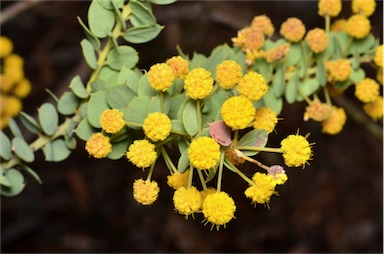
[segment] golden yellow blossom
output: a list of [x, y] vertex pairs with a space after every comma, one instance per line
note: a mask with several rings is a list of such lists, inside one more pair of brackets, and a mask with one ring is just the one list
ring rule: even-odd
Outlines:
[[197, 188], [193, 186], [189, 188], [181, 187], [179, 188], [174, 192], [173, 199], [174, 206], [176, 211], [183, 215], [187, 216], [192, 215], [200, 210], [201, 206], [201, 197], [200, 192], [196, 189]]
[[105, 109], [100, 116], [99, 121], [100, 124], [102, 129], [107, 133], [114, 134], [118, 133], [125, 125], [125, 122], [123, 118], [124, 116], [123, 112], [118, 111], [120, 110], [114, 109]]
[[238, 130], [246, 128], [254, 119], [255, 113], [255, 108], [250, 100], [245, 97], [241, 96], [233, 96], [225, 101], [222, 106], [221, 110], [221, 114], [225, 124], [234, 130]]
[[342, 7], [341, 0], [319, 0], [318, 5], [318, 13], [319, 15], [324, 17], [327, 16], [333, 17], [337, 16], [340, 12]]
[[213, 88], [214, 79], [211, 77], [211, 73], [203, 68], [196, 68], [192, 70], [187, 74], [187, 75], [184, 82], [184, 88], [186, 91], [187, 95], [191, 98], [195, 100], [200, 99], [202, 99], [209, 95]]
[[290, 41], [294, 42], [298, 42], [303, 38], [306, 31], [305, 25], [303, 24], [301, 20], [295, 17], [291, 17], [282, 23], [280, 30], [280, 34], [285, 38]]
[[346, 59], [337, 59], [339, 60], [335, 60], [329, 61], [325, 63], [325, 67], [327, 72], [328, 79], [331, 81], [338, 82], [344, 81], [348, 79], [351, 73], [352, 69], [350, 64], [348, 60]]
[[8, 38], [4, 36], [0, 36], [0, 57], [3, 58], [8, 55], [12, 53], [13, 49], [13, 45], [12, 41]]
[[182, 80], [184, 80], [189, 70], [189, 62], [180, 56], [175, 56], [169, 59], [168, 59], [166, 63], [171, 67], [176, 77]]
[[235, 202], [227, 193], [223, 192], [217, 192], [207, 196], [204, 201], [202, 205], [202, 211], [207, 224], [209, 222], [218, 229], [222, 224], [225, 228], [226, 223], [227, 223], [234, 218], [234, 214], [236, 210]]
[[30, 94], [32, 88], [31, 84], [29, 80], [24, 78], [24, 79], [15, 84], [15, 86], [13, 90], [13, 94], [16, 96], [20, 98], [24, 98], [28, 95]]
[[278, 121], [276, 113], [269, 108], [265, 107], [256, 108], [255, 119], [253, 126], [256, 129], [263, 129], [270, 133], [274, 130], [276, 125]]
[[383, 66], [383, 44], [379, 45], [376, 49], [374, 59], [373, 59], [375, 63], [379, 68], [380, 66], [382, 70]]
[[327, 48], [329, 40], [327, 34], [326, 34], [324, 29], [319, 28], [315, 28], [313, 29], [308, 31], [307, 35], [306, 35], [305, 39], [309, 46], [311, 50], [315, 53], [319, 53], [323, 51]]
[[145, 135], [153, 141], [162, 141], [164, 140], [170, 135], [172, 126], [171, 121], [167, 115], [163, 113], [157, 112], [155, 112], [150, 114], [146, 117], [144, 121], [143, 128]]
[[173, 69], [168, 64], [164, 63], [159, 63], [154, 65], [149, 69], [148, 74], [148, 80], [151, 87], [156, 90], [164, 92], [168, 90], [168, 88], [172, 86], [175, 76]]
[[273, 180], [274, 181], [276, 185], [281, 185], [285, 183], [288, 179], [287, 175], [285, 171], [282, 166], [278, 165], [274, 165], [270, 167], [269, 167], [267, 171], [269, 176], [272, 176]]
[[270, 198], [275, 192], [275, 188], [276, 184], [271, 175], [269, 175], [262, 173], [258, 172], [253, 175], [252, 179], [256, 185], [252, 185], [246, 189], [244, 193], [246, 197], [251, 199], [254, 204], [258, 203], [261, 204], [269, 203], [270, 199]]
[[274, 32], [274, 27], [269, 17], [265, 15], [259, 15], [254, 17], [251, 23], [251, 27], [255, 27], [259, 29], [265, 34], [269, 36], [272, 36]]
[[189, 175], [189, 170], [186, 170], [185, 172], [181, 174], [178, 172], [173, 173], [172, 175], [168, 175], [167, 178], [167, 184], [171, 187], [176, 190], [181, 187], [187, 187]]
[[382, 96], [378, 96], [375, 100], [371, 102], [364, 105], [363, 108], [366, 113], [374, 120], [378, 120], [382, 118], [383, 116], [383, 98]]
[[345, 19], [339, 19], [335, 20], [331, 25], [331, 28], [330, 28], [332, 32], [337, 32], [341, 31], [346, 32], [347, 26], [347, 20]]
[[159, 188], [157, 182], [148, 180], [144, 181], [143, 179], [138, 179], [134, 181], [133, 188], [133, 196], [135, 200], [139, 203], [143, 205], [150, 205], [154, 203], [157, 200], [160, 189]]
[[322, 132], [333, 135], [339, 133], [342, 129], [345, 123], [347, 118], [345, 112], [343, 108], [338, 108], [335, 106], [332, 107], [331, 115], [326, 119], [322, 122]]
[[241, 78], [237, 87], [239, 94], [247, 98], [251, 101], [257, 101], [261, 99], [268, 91], [269, 88], [266, 81], [262, 75], [256, 72], [252, 71], [250, 71]]
[[99, 159], [101, 158], [105, 158], [112, 150], [112, 145], [111, 145], [109, 137], [104, 136], [102, 133], [97, 132], [97, 133], [92, 134], [90, 138], [87, 140], [85, 148], [89, 154], [90, 155], [94, 157]]
[[310, 145], [305, 137], [297, 134], [295, 135], [290, 135], [281, 141], [281, 148], [283, 152], [283, 156], [285, 164], [290, 167], [297, 167], [302, 166], [304, 167], [307, 162], [307, 161], [311, 159], [312, 151]]
[[371, 29], [371, 25], [369, 20], [368, 18], [364, 16], [359, 14], [356, 14], [352, 16], [347, 20], [347, 32], [349, 35], [358, 39], [361, 39], [365, 37], [369, 34]]
[[320, 122], [324, 120], [330, 116], [332, 109], [332, 107], [326, 103], [322, 103], [319, 99], [315, 99], [306, 107], [306, 111], [304, 115], [304, 120], [307, 120], [312, 119]]
[[130, 145], [127, 153], [126, 154], [127, 158], [136, 166], [143, 169], [148, 167], [152, 165], [156, 160], [157, 158], [157, 154], [155, 150], [155, 145], [151, 143], [148, 140], [144, 139], [142, 140], [136, 140]]
[[221, 152], [220, 151], [220, 146], [214, 139], [210, 137], [203, 136], [197, 138], [192, 141], [188, 149], [188, 155], [191, 165], [196, 168], [202, 170], [209, 170], [215, 167], [219, 161]]
[[365, 78], [357, 84], [356, 83], [355, 90], [355, 96], [361, 101], [365, 103], [368, 103], [374, 101], [379, 95], [379, 84], [374, 80], [370, 78]]
[[361, 14], [367, 17], [371, 16], [374, 12], [376, 7], [376, 3], [375, 0], [352, 0], [352, 5], [351, 5], [353, 13], [357, 14]]
[[11, 117], [18, 115], [22, 108], [22, 104], [19, 98], [16, 97], [12, 95], [8, 95], [10, 96], [2, 96], [2, 102], [3, 106], [2, 111], [3, 114], [8, 116]]
[[237, 37], [232, 39], [234, 46], [240, 46], [243, 50], [244, 51], [250, 50], [251, 51], [256, 51], [260, 49], [264, 44], [265, 37], [263, 32], [260, 28], [253, 26], [249, 27], [246, 27], [238, 31]]
[[219, 85], [224, 88], [228, 90], [234, 87], [240, 80], [242, 76], [242, 70], [240, 65], [234, 61], [232, 60], [224, 60], [224, 61], [217, 65], [216, 68], [216, 79]]

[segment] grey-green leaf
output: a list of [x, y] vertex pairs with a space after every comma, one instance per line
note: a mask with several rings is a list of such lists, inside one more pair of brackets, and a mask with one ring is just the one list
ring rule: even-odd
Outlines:
[[50, 161], [55, 162], [63, 161], [65, 159], [69, 156], [71, 152], [66, 145], [65, 141], [61, 139], [58, 139], [50, 143], [47, 143], [43, 148], [43, 152], [45, 156], [46, 161]]
[[99, 120], [99, 119], [101, 115], [104, 110], [109, 109], [109, 106], [107, 102], [107, 92], [105, 91], [100, 91], [95, 93], [91, 94], [90, 99], [88, 103], [87, 110], [87, 117], [91, 125], [96, 128], [100, 128], [101, 126]]
[[127, 106], [136, 95], [135, 94], [127, 85], [121, 85], [113, 87], [107, 91], [107, 101], [110, 107], [112, 108], [121, 109], [125, 109]]
[[86, 89], [84, 84], [81, 79], [79, 75], [77, 75], [72, 79], [70, 84], [69, 86], [72, 90], [74, 94], [78, 97], [82, 99], [85, 99], [89, 97], [89, 94]]
[[11, 158], [11, 143], [7, 136], [1, 131], [0, 132], [0, 157], [4, 159], [5, 160], [10, 160]]
[[187, 103], [183, 112], [183, 116], [182, 116], [184, 127], [186, 131], [190, 136], [194, 136], [198, 131], [200, 127], [201, 126], [198, 126], [197, 114], [198, 114], [196, 106], [196, 102], [192, 100], [189, 100]]
[[180, 157], [178, 161], [177, 170], [178, 168], [179, 173], [184, 173], [187, 169], [189, 164], [188, 149], [187, 149], [185, 150], [184, 150]]
[[39, 107], [38, 112], [38, 116], [41, 127], [44, 132], [48, 135], [53, 135], [56, 131], [58, 127], [58, 124], [59, 120], [58, 113], [53, 105], [49, 103], [45, 103]]
[[113, 10], [109, 10], [105, 8], [102, 7], [98, 1], [92, 1], [89, 8], [88, 13], [88, 20], [90, 31], [98, 37], [100, 38], [104, 38], [108, 36], [108, 34], [110, 34], [115, 23], [115, 16]]
[[58, 112], [64, 115], [70, 115], [75, 113], [80, 101], [80, 100], [73, 92], [67, 91], [69, 92], [65, 92], [60, 98], [58, 102], [57, 109], [58, 107]]
[[122, 36], [127, 42], [139, 44], [137, 43], [145, 43], [150, 41], [157, 37], [158, 35], [164, 27], [157, 24], [152, 25], [142, 26], [132, 27], [130, 28], [125, 31]]
[[112, 49], [109, 53], [107, 58], [107, 62], [108, 66], [115, 70], [116, 70], [120, 71], [124, 65], [127, 68], [131, 68], [135, 66], [137, 63], [139, 59], [137, 51], [133, 48], [129, 46], [121, 46], [116, 49]]
[[35, 180], [40, 184], [42, 184], [41, 178], [39, 176], [36, 172], [29, 167], [25, 165], [21, 165], [21, 168], [26, 172]]
[[28, 145], [24, 139], [17, 137], [16, 137], [12, 139], [12, 146], [16, 155], [21, 159], [26, 162], [33, 162], [35, 157], [32, 148]]
[[89, 40], [85, 39], [83, 39], [80, 44], [81, 44], [83, 55], [87, 63], [92, 69], [96, 69], [98, 65], [96, 56], [94, 48], [92, 44]]
[[156, 20], [154, 16], [150, 10], [142, 3], [136, 0], [132, 0], [128, 3], [131, 9], [133, 14], [130, 20], [134, 27], [135, 26], [141, 26], [152, 25], [156, 23]]
[[11, 186], [7, 187], [2, 185], [0, 189], [2, 195], [7, 196], [9, 197], [18, 195], [24, 189], [25, 185], [24, 178], [23, 176], [18, 170], [14, 169], [10, 169], [6, 172], [6, 176], [9, 181]]
[[87, 118], [85, 118], [81, 120], [79, 124], [75, 130], [76, 135], [82, 140], [84, 141], [88, 140], [95, 131], [95, 130], [90, 124]]
[[[142, 127], [135, 126], [133, 125], [139, 124], [143, 124], [144, 120], [147, 116], [147, 109], [149, 104], [151, 100], [151, 98], [147, 96], [138, 96], [133, 99], [130, 103], [125, 110], [124, 115], [124, 119], [128, 122], [127, 125], [131, 128], [136, 129]], [[129, 124], [132, 123], [131, 125]]]
[[20, 112], [20, 119], [23, 124], [27, 129], [33, 133], [37, 133], [41, 131], [41, 129], [39, 125], [33, 117], [29, 115], [24, 112]]

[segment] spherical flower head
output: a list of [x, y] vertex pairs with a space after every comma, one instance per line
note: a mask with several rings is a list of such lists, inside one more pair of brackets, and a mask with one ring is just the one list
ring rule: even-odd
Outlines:
[[272, 36], [274, 32], [274, 27], [269, 17], [265, 15], [260, 15], [254, 17], [251, 23], [251, 27], [255, 27], [260, 29], [263, 33], [269, 36]]
[[263, 56], [266, 60], [269, 63], [273, 63], [271, 62], [277, 61], [284, 58], [288, 53], [289, 51], [289, 44], [284, 44], [273, 48], [270, 50], [264, 53]]
[[185, 77], [189, 70], [189, 62], [180, 56], [175, 56], [169, 59], [168, 59], [166, 63], [171, 67], [173, 71], [175, 76], [180, 79], [184, 81]]
[[196, 68], [192, 70], [187, 74], [187, 75], [184, 82], [184, 88], [186, 91], [187, 95], [191, 98], [195, 100], [200, 99], [202, 99], [209, 95], [213, 88], [214, 79], [211, 77], [211, 73], [203, 68]]
[[10, 117], [13, 117], [19, 114], [19, 113], [22, 109], [22, 103], [20, 99], [15, 96], [11, 95], [9, 96], [2, 96], [1, 104], [2, 108], [2, 113]]
[[326, 119], [322, 122], [322, 132], [327, 134], [334, 135], [338, 133], [342, 130], [347, 118], [345, 112], [343, 108], [338, 108], [334, 106], [332, 108], [331, 115]]
[[319, 15], [324, 17], [326, 16], [333, 17], [337, 16], [340, 12], [342, 8], [341, 0], [319, 0], [318, 5], [318, 13]]
[[3, 73], [11, 83], [15, 83], [19, 82], [24, 79], [24, 71], [22, 67], [13, 67], [4, 65]]
[[13, 88], [14, 87], [14, 83], [10, 81], [8, 77], [2, 74], [0, 74], [0, 89], [3, 94], [5, 93], [9, 93]]
[[278, 165], [274, 165], [270, 167], [269, 166], [268, 171], [267, 169], [268, 173], [267, 175], [272, 176], [273, 180], [274, 181], [276, 185], [281, 185], [285, 183], [288, 179], [287, 175], [285, 171], [282, 166]]
[[254, 204], [258, 203], [260, 204], [264, 204], [269, 203], [270, 199], [270, 198], [275, 192], [275, 188], [276, 184], [271, 175], [269, 175], [262, 173], [258, 172], [257, 171], [252, 178], [255, 184], [247, 188], [244, 193], [246, 197], [251, 199]]
[[374, 12], [376, 7], [376, 4], [375, 0], [352, 0], [352, 9], [353, 13], [357, 14], [361, 14], [367, 17], [371, 16]]
[[312, 153], [311, 148], [309, 143], [305, 137], [297, 134], [295, 135], [292, 134], [287, 137], [281, 141], [281, 148], [283, 152], [283, 156], [285, 164], [290, 167], [297, 167], [302, 166], [304, 167], [308, 160], [310, 160]]
[[263, 129], [270, 133], [274, 130], [276, 125], [278, 121], [276, 113], [269, 108], [265, 107], [256, 108], [255, 119], [253, 126], [256, 129]]
[[9, 68], [22, 69], [24, 64], [24, 61], [22, 57], [16, 54], [10, 54], [4, 58], [4, 67]]
[[240, 80], [242, 76], [242, 70], [240, 65], [234, 61], [232, 60], [224, 60], [224, 61], [217, 65], [216, 68], [216, 79], [219, 85], [224, 88], [228, 90], [234, 87]]
[[90, 138], [87, 141], [85, 147], [86, 151], [92, 156], [99, 159], [101, 158], [105, 158], [112, 150], [112, 145], [111, 145], [109, 137], [104, 136], [102, 133], [97, 132], [97, 133], [92, 134]]
[[380, 66], [382, 70], [383, 66], [383, 44], [379, 45], [376, 49], [374, 59], [373, 59], [375, 63], [379, 68]]
[[328, 78], [330, 81], [339, 82], [344, 81], [348, 79], [352, 71], [351, 65], [350, 64], [348, 60], [344, 59], [337, 59], [339, 60], [335, 60], [326, 62], [325, 67], [327, 72]]
[[347, 26], [347, 20], [345, 19], [339, 19], [335, 20], [331, 25], [331, 28], [330, 28], [332, 32], [339, 32], [341, 31], [346, 32]]
[[162, 141], [164, 140], [170, 135], [172, 126], [171, 121], [167, 115], [163, 113], [157, 112], [155, 112], [150, 114], [146, 117], [144, 121], [143, 128], [145, 135], [153, 141], [155, 142], [158, 141]]
[[22, 79], [20, 82], [16, 83], [14, 88], [13, 90], [13, 94], [20, 98], [25, 98], [26, 96], [30, 94], [32, 87], [30, 81], [27, 79]]
[[304, 115], [304, 120], [312, 119], [320, 122], [324, 120], [330, 116], [332, 109], [332, 107], [326, 103], [322, 103], [319, 99], [315, 99], [306, 107], [306, 111]]
[[280, 33], [283, 37], [292, 42], [299, 42], [303, 37], [306, 31], [305, 25], [303, 24], [301, 20], [295, 17], [291, 17], [282, 23], [280, 30]]
[[245, 97], [252, 101], [257, 101], [261, 99], [268, 91], [269, 88], [266, 81], [262, 75], [256, 72], [252, 71], [250, 71], [241, 78], [237, 87], [238, 92]]
[[157, 154], [155, 150], [155, 145], [151, 143], [148, 140], [144, 139], [142, 140], [136, 140], [130, 145], [128, 150], [126, 154], [127, 158], [136, 166], [143, 169], [148, 167], [152, 165], [156, 160], [157, 158]]
[[143, 205], [150, 205], [154, 203], [157, 199], [159, 194], [160, 189], [159, 188], [157, 182], [148, 180], [144, 181], [143, 179], [136, 179], [133, 185], [133, 196], [135, 200], [139, 203]]
[[217, 190], [215, 188], [211, 187], [208, 188], [202, 191], [200, 191], [201, 199], [201, 203], [203, 204], [207, 196], [217, 192]]
[[378, 120], [382, 118], [383, 116], [383, 97], [379, 96], [375, 99], [375, 100], [371, 102], [364, 105], [363, 108], [366, 113], [374, 120]]
[[200, 192], [196, 189], [197, 188], [193, 186], [190, 188], [180, 187], [174, 192], [173, 199], [174, 206], [176, 211], [183, 215], [184, 215], [188, 218], [189, 215], [192, 215], [200, 210], [201, 206], [201, 197]]
[[202, 211], [206, 221], [206, 223], [211, 222], [213, 227], [215, 225], [218, 230], [220, 226], [225, 226], [228, 222], [234, 218], [234, 213], [236, 210], [235, 202], [227, 193], [223, 192], [217, 192], [207, 196], [204, 201], [202, 205]]
[[378, 83], [374, 80], [370, 78], [365, 78], [357, 84], [356, 83], [355, 90], [355, 96], [361, 101], [365, 103], [368, 103], [374, 101], [379, 95], [379, 89], [380, 87]]
[[371, 29], [371, 25], [369, 20], [368, 18], [364, 16], [359, 14], [355, 14], [350, 17], [347, 21], [347, 32], [349, 35], [358, 39], [362, 39], [368, 35]]
[[167, 184], [171, 187], [176, 190], [181, 187], [185, 187], [186, 188], [188, 184], [189, 174], [189, 170], [187, 170], [183, 173], [175, 172], [174, 174], [170, 175], [167, 176]]
[[264, 44], [265, 37], [263, 32], [260, 28], [255, 26], [250, 26], [252, 27], [246, 27], [240, 30], [238, 33], [237, 37], [232, 39], [234, 46], [240, 46], [243, 50], [244, 51], [256, 51], [260, 49]]
[[151, 87], [157, 91], [165, 92], [166, 91], [171, 87], [174, 81], [175, 77], [175, 75], [173, 69], [168, 64], [164, 63], [159, 63], [154, 65], [153, 65], [148, 72], [148, 80]]
[[255, 108], [250, 100], [243, 96], [234, 96], [224, 101], [221, 110], [221, 114], [224, 121], [226, 125], [235, 130], [245, 129], [254, 119], [255, 113]]
[[12, 53], [13, 49], [13, 45], [12, 41], [8, 38], [4, 36], [0, 36], [0, 57], [3, 58], [8, 55]]
[[125, 126], [124, 115], [123, 113], [116, 109], [105, 109], [100, 116], [99, 121], [100, 124], [102, 129], [107, 133], [111, 134], [115, 134], [117, 133]]
[[307, 32], [305, 39], [309, 46], [311, 50], [315, 53], [319, 53], [323, 51], [327, 48], [329, 42], [328, 37], [324, 29], [319, 28], [315, 28]]
[[188, 154], [191, 165], [196, 168], [202, 170], [209, 170], [215, 167], [219, 161], [221, 152], [220, 151], [220, 146], [214, 139], [210, 137], [203, 136], [197, 138], [192, 141], [188, 149]]

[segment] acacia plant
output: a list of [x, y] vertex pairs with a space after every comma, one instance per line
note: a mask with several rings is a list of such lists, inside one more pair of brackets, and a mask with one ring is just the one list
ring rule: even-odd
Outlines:
[[[339, 133], [346, 121], [346, 114], [343, 108], [333, 105], [333, 98], [348, 89], [355, 89], [355, 96], [364, 103], [363, 108], [375, 121], [382, 118], [382, 46], [372, 33], [369, 17], [375, 10], [375, 2], [371, 0], [353, 0], [351, 4], [353, 15], [346, 20], [334, 20], [341, 11], [341, 0], [319, 0], [318, 13], [324, 20], [324, 27], [308, 29], [297, 16], [288, 18], [277, 31], [267, 15], [256, 16], [248, 26], [240, 30], [232, 39], [234, 45], [222, 44], [213, 49], [209, 56], [198, 53], [189, 56], [182, 52], [144, 70], [138, 69], [139, 53], [130, 45], [145, 43], [155, 38], [163, 29], [152, 12], [151, 4], [171, 4], [174, 0], [94, 0], [89, 4], [88, 21], [78, 20], [86, 35], [80, 43], [85, 61], [93, 72], [87, 80], [74, 76], [66, 92], [56, 99], [56, 104], [44, 103], [38, 109], [36, 119], [22, 111], [18, 116], [22, 125], [37, 137], [33, 142], [27, 143], [14, 118], [8, 119], [10, 137], [0, 132], [1, 179], [1, 195], [12, 196], [19, 194], [25, 187], [24, 178], [25, 173], [41, 183], [39, 176], [29, 165], [35, 160], [35, 154], [42, 151], [46, 161], [57, 162], [65, 160], [82, 139], [89, 155], [95, 159], [126, 160], [143, 171], [143, 178], [134, 180], [132, 195], [141, 205], [150, 205], [156, 201], [160, 190], [156, 178], [156, 161], [163, 159], [169, 171], [167, 184], [174, 189], [173, 204], [176, 211], [187, 218], [202, 215], [204, 223], [217, 228], [224, 226], [235, 217], [236, 202], [222, 187], [222, 175], [229, 170], [249, 184], [243, 193], [254, 205], [259, 204], [269, 207], [270, 200], [288, 179], [287, 168], [305, 168], [314, 155], [312, 151], [313, 141], [308, 141], [309, 135], [297, 132], [282, 138], [279, 145], [267, 145], [269, 135], [273, 134], [282, 106], [304, 101], [308, 104], [303, 113], [304, 119], [318, 121], [325, 135]], [[266, 165], [257, 158], [258, 153], [281, 153], [285, 165]], [[367, 63], [379, 73], [376, 78], [367, 77], [362, 65]], [[252, 173], [243, 173], [241, 164], [253, 165]], [[170, 150], [176, 150], [180, 156], [171, 159]], [[7, 77], [5, 72], [1, 80], [2, 91]], [[0, 47], [3, 52], [7, 42], [1, 41]], [[273, 34], [278, 35], [277, 39], [272, 39]]]

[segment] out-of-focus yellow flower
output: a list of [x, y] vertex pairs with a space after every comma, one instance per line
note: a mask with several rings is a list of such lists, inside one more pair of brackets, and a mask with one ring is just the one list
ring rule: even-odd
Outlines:
[[341, 31], [346, 32], [347, 26], [347, 20], [345, 19], [339, 19], [335, 20], [331, 25], [331, 28], [330, 28], [332, 32], [337, 32]]
[[343, 108], [338, 108], [334, 106], [333, 105], [332, 110], [330, 116], [322, 122], [322, 132], [329, 134], [334, 135], [338, 133], [342, 130], [347, 118], [345, 112]]
[[352, 16], [347, 20], [347, 32], [349, 35], [358, 39], [362, 39], [368, 35], [371, 29], [371, 25], [369, 19], [363, 15], [357, 14], [356, 14]]
[[326, 62], [325, 65], [329, 81], [338, 82], [344, 81], [348, 79], [351, 73], [352, 69], [350, 64], [348, 60], [346, 59], [337, 59], [339, 60], [334, 60]]
[[382, 70], [383, 66], [383, 44], [379, 45], [376, 49], [374, 59], [373, 59], [375, 63], [379, 68], [380, 66]]
[[272, 36], [274, 32], [274, 27], [269, 17], [265, 15], [260, 15], [254, 17], [251, 23], [251, 27], [255, 27], [259, 29], [265, 34], [269, 36]]
[[357, 84], [356, 83], [355, 90], [355, 96], [361, 101], [365, 103], [368, 103], [374, 101], [379, 95], [379, 84], [374, 80], [370, 78], [365, 78]]
[[87, 140], [85, 148], [89, 154], [90, 155], [94, 157], [99, 159], [101, 158], [105, 158], [112, 150], [112, 145], [111, 145], [109, 137], [104, 136], [103, 134], [98, 132], [98, 133], [91, 134], [93, 135]]
[[260, 49], [264, 44], [265, 37], [263, 31], [259, 28], [255, 26], [250, 26], [252, 27], [246, 27], [238, 31], [237, 37], [231, 39], [233, 40], [234, 46], [240, 46], [245, 52], [249, 50], [252, 51], [256, 51]]
[[303, 24], [301, 20], [295, 17], [291, 17], [282, 23], [280, 30], [280, 34], [285, 38], [290, 41], [294, 42], [298, 42], [303, 38], [306, 31], [305, 25]]
[[319, 28], [315, 28], [307, 32], [305, 39], [309, 46], [312, 51], [316, 53], [319, 53], [323, 51], [327, 48], [329, 40], [327, 34], [326, 34], [324, 29]]
[[180, 56], [175, 56], [169, 59], [168, 59], [166, 63], [171, 67], [176, 77], [182, 80], [184, 80], [187, 73], [188, 73], [189, 69], [189, 62]]
[[361, 14], [367, 17], [371, 16], [374, 12], [376, 7], [376, 3], [375, 0], [352, 0], [352, 5], [351, 5], [353, 13], [357, 14]]
[[4, 36], [0, 36], [0, 57], [2, 58], [12, 53], [13, 49], [13, 45], [12, 41], [8, 38]]
[[383, 116], [383, 98], [382, 96], [378, 96], [375, 100], [371, 102], [364, 105], [363, 108], [366, 113], [374, 120], [378, 120], [382, 118]]
[[15, 84], [15, 86], [13, 90], [14, 95], [20, 98], [24, 98], [28, 95], [30, 94], [32, 88], [31, 84], [29, 80], [24, 78], [22, 80]]
[[242, 70], [240, 65], [234, 61], [232, 60], [224, 60], [224, 61], [217, 65], [216, 68], [216, 79], [219, 85], [224, 88], [228, 90], [234, 87], [240, 80], [242, 76]]
[[333, 17], [337, 16], [340, 12], [342, 8], [341, 0], [319, 0], [318, 5], [318, 13], [319, 15], [324, 17], [326, 16]]
[[274, 130], [276, 125], [278, 121], [276, 114], [276, 113], [269, 108], [265, 107], [261, 107], [256, 109], [255, 120], [253, 126], [256, 129], [263, 129], [270, 133]]
[[312, 119], [320, 122], [324, 120], [330, 116], [332, 109], [332, 107], [326, 103], [322, 103], [319, 99], [315, 99], [306, 107], [306, 111], [304, 115], [304, 120], [307, 120]]

